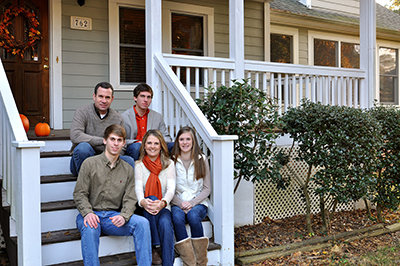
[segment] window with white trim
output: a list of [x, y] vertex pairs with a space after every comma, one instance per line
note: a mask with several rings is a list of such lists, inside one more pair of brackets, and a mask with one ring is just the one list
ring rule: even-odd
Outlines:
[[298, 64], [298, 30], [293, 28], [288, 27], [271, 25], [270, 42], [270, 61], [272, 62], [285, 63]]
[[[126, 89], [131, 90], [137, 83], [144, 82], [146, 77], [145, 59], [145, 11], [144, 0], [109, 0], [109, 36], [110, 82], [118, 89]], [[213, 23], [213, 8], [187, 4], [164, 1], [162, 3], [163, 13], [162, 11], [163, 52], [178, 54], [184, 54], [202, 56], [214, 56]]]
[[350, 68], [360, 68], [360, 47], [358, 38], [344, 35], [335, 34], [331, 34], [323, 32], [309, 31], [308, 36], [309, 61], [311, 65]]
[[379, 47], [379, 97], [380, 102], [386, 104], [398, 104], [398, 84], [399, 80], [398, 78], [399, 74], [398, 67], [398, 49], [391, 48], [385, 47]]

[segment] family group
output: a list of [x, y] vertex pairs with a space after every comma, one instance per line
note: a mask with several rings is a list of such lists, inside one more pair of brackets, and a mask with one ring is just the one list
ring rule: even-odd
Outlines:
[[[170, 266], [174, 264], [175, 250], [179, 253], [184, 265], [207, 265], [207, 256], [208, 238], [204, 235], [202, 221], [207, 214], [210, 189], [210, 172], [207, 158], [202, 152], [197, 141], [195, 130], [188, 126], [181, 128], [178, 132], [174, 143], [169, 135], [161, 114], [149, 108], [153, 98], [153, 90], [148, 84], [140, 84], [134, 88], [133, 95], [134, 105], [121, 114], [110, 107], [114, 97], [114, 89], [110, 83], [103, 82], [96, 84], [93, 95], [93, 103], [76, 109], [70, 129], [70, 137], [73, 144], [70, 168], [73, 175], [78, 176], [73, 195], [74, 201], [79, 212], [76, 223], [81, 235], [81, 248], [84, 265], [99, 265], [99, 249], [100, 235], [133, 236], [137, 265], [143, 266], [160, 264]], [[190, 237], [186, 229], [187, 223], [190, 227]]]

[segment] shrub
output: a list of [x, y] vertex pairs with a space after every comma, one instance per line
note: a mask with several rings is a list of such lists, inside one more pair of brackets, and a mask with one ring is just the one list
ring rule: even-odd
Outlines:
[[[343, 203], [352, 200], [358, 200], [366, 194], [375, 169], [375, 155], [381, 144], [379, 125], [374, 118], [366, 112], [360, 109], [341, 106], [329, 106], [304, 100], [298, 108], [291, 108], [283, 116], [284, 129], [299, 146], [299, 152], [297, 160], [303, 160], [310, 166], [305, 180], [300, 183], [306, 203], [307, 221], [309, 232], [312, 232], [310, 214], [310, 205], [309, 193], [316, 193], [320, 198], [320, 209], [325, 231], [329, 224], [329, 211], [334, 211], [337, 203]], [[310, 184], [312, 180], [317, 186], [311, 190]], [[311, 171], [316, 168], [316, 173], [312, 178]], [[329, 205], [327, 203], [333, 200], [333, 204]]]
[[265, 164], [261, 161], [270, 157], [272, 153], [272, 144], [279, 135], [272, 130], [278, 127], [278, 109], [271, 99], [267, 97], [266, 93], [260, 89], [252, 87], [245, 79], [243, 82], [235, 81], [231, 87], [222, 86], [215, 88], [207, 88], [208, 91], [203, 98], [196, 101], [198, 105], [218, 134], [222, 134], [237, 135], [238, 137], [234, 144], [234, 157], [235, 179], [238, 179], [235, 189], [235, 192], [239, 184], [242, 179], [254, 181], [260, 179], [265, 179], [273, 175], [279, 175], [279, 171], [275, 170], [271, 164]]
[[369, 197], [377, 206], [378, 220], [383, 222], [382, 211], [384, 209], [396, 210], [400, 203], [400, 110], [396, 107], [376, 106], [370, 109], [370, 114], [377, 120], [381, 127], [381, 135], [383, 139], [382, 146], [376, 158], [377, 164], [376, 178], [371, 183]]

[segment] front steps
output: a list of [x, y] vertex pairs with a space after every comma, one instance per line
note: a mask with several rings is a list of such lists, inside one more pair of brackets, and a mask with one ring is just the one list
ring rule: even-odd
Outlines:
[[[42, 265], [83, 265], [82, 261], [80, 241], [80, 235], [76, 227], [75, 219], [78, 213], [73, 202], [72, 194], [76, 183], [76, 178], [71, 175], [69, 169], [70, 156], [69, 151], [71, 144], [69, 140], [69, 131], [51, 131], [54, 135], [47, 138], [35, 138], [31, 135], [29, 139], [43, 140], [47, 143], [41, 150], [40, 168], [41, 178], [41, 213], [42, 247]], [[100, 241], [99, 253], [102, 265], [136, 265], [133, 241], [132, 237], [101, 236]], [[207, 237], [211, 238], [208, 254], [209, 265], [219, 265], [220, 246], [212, 242], [213, 228], [210, 221], [203, 221], [203, 226]], [[182, 265], [181, 259], [177, 256], [174, 265]], [[16, 252], [16, 237], [11, 237], [14, 243], [13, 248]], [[14, 255], [14, 261], [13, 265], [16, 265], [16, 260]]]

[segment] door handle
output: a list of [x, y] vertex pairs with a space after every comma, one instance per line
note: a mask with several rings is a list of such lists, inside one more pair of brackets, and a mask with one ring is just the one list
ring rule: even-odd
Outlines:
[[44, 69], [49, 69], [49, 65], [46, 64], [44, 65], [43, 66]]

